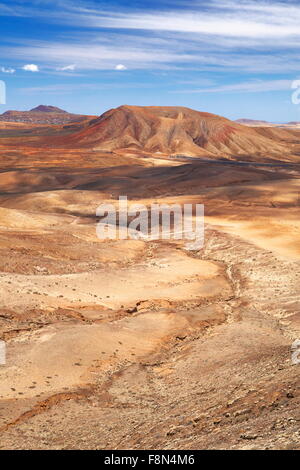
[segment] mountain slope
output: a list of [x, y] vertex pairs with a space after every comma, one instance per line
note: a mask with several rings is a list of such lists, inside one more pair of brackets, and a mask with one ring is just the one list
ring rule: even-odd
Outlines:
[[263, 135], [254, 128], [250, 128], [213, 114], [195, 111], [191, 109], [182, 107], [154, 107], [122, 106], [116, 109], [112, 109], [96, 119], [91, 120], [88, 126], [78, 132], [61, 139], [60, 144], [92, 148], [97, 150], [116, 151], [138, 151], [152, 154], [159, 153], [168, 155], [181, 154], [189, 156], [223, 156], [228, 157], [245, 156], [262, 154], [275, 155], [287, 154], [287, 148], [282, 141], [281, 137]]

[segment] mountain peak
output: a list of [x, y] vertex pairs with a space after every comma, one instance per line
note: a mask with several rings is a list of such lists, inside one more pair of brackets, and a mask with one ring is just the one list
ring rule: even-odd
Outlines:
[[65, 113], [67, 112], [57, 107], [46, 105], [40, 105], [30, 110], [30, 112], [34, 112], [55, 113]]

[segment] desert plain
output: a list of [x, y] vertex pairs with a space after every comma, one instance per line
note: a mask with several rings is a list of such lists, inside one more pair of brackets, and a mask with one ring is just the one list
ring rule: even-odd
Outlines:
[[[7, 344], [7, 363], [0, 367], [0, 449], [300, 449], [300, 414], [299, 365], [291, 362], [291, 345], [300, 335], [300, 132], [297, 128], [249, 127], [220, 117], [183, 108], [150, 108], [124, 106], [97, 117], [57, 124], [57, 115], [40, 121], [0, 122], [0, 337]], [[132, 203], [205, 204], [205, 240], [203, 248], [191, 251], [186, 249], [184, 240], [100, 240], [96, 233], [96, 208], [103, 203], [116, 204], [120, 195], [126, 195]]]

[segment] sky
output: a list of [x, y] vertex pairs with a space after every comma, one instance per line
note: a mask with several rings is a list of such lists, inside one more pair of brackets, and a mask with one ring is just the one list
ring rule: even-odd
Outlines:
[[9, 109], [28, 110], [40, 104], [57, 106], [75, 113], [99, 115], [107, 110], [124, 104], [135, 105], [184, 106], [225, 116], [231, 119], [245, 118], [266, 120], [276, 122], [300, 121], [300, 104], [292, 103], [292, 83], [300, 79], [300, 1], [246, 0], [239, 1], [225, 0], [190, 1], [184, 0], [30, 0], [0, 0], [0, 81], [6, 82], [6, 104], [0, 104], [0, 113]]

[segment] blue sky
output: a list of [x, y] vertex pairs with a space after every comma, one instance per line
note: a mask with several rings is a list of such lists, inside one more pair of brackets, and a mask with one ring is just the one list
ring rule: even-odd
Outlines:
[[0, 55], [0, 80], [5, 81], [7, 89], [7, 103], [0, 105], [0, 112], [10, 109], [26, 110], [40, 104], [51, 104], [73, 112], [98, 115], [110, 108], [124, 104], [185, 106], [222, 115], [234, 119], [244, 117], [277, 121], [300, 120], [300, 107], [291, 102], [291, 83], [300, 77], [300, 2], [290, 1], [247, 0], [243, 1], [221, 0], [196, 1], [178, 0], [127, 1], [121, 0], [98, 1], [88, 0], [0, 0], [0, 22], [1, 32]]

